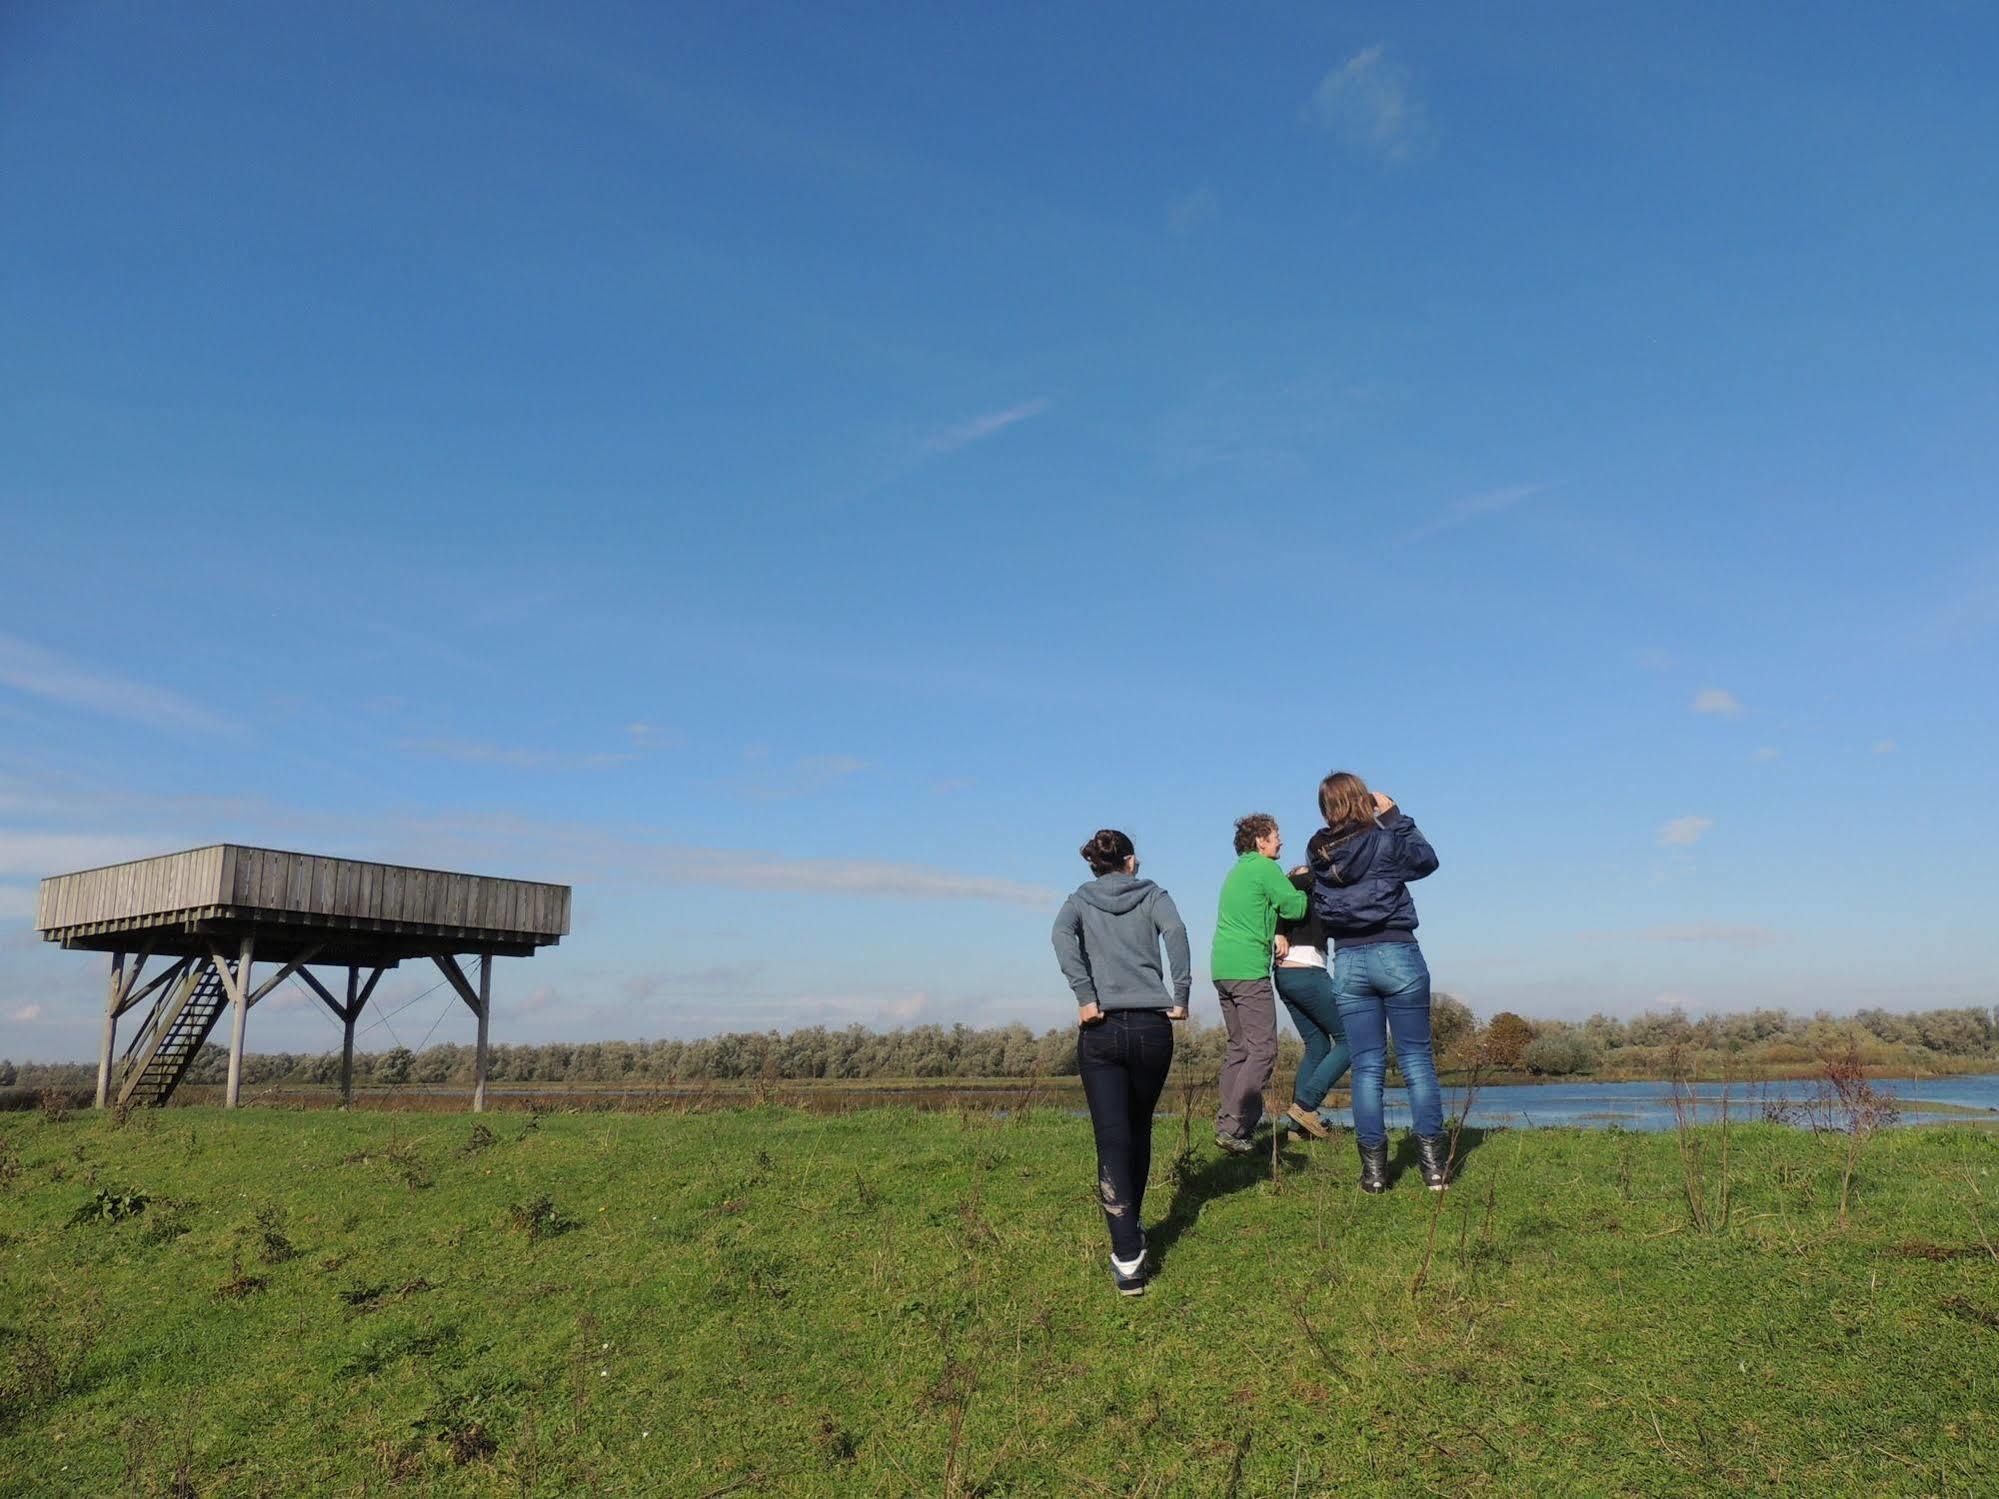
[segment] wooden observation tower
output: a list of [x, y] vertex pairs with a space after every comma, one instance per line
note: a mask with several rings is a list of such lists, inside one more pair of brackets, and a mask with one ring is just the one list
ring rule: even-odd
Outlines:
[[[223, 844], [43, 879], [35, 922], [42, 937], [65, 948], [110, 953], [110, 971], [96, 1093], [97, 1106], [164, 1104], [227, 1009], [232, 1013], [226, 1106], [239, 1103], [247, 1011], [294, 974], [324, 1002], [344, 1027], [341, 1079], [342, 1101], [351, 1101], [355, 1024], [385, 973], [406, 961], [431, 960], [477, 1019], [473, 1111], [484, 1109], [494, 957], [528, 956], [568, 934], [571, 891], [567, 886], [422, 869]], [[150, 1000], [152, 1005], [119, 1059], [114, 1062], [119, 1019]], [[476, 986], [458, 960], [479, 957]], [[252, 979], [257, 961], [279, 965], [259, 982]], [[344, 998], [313, 970], [334, 970]], [[156, 959], [168, 964], [148, 979], [146, 969]]]

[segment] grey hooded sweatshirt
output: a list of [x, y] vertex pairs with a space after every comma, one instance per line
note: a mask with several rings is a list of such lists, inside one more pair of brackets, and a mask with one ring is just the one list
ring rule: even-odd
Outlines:
[[[1079, 1007], [1094, 1002], [1104, 1010], [1186, 1006], [1192, 989], [1188, 933], [1170, 895], [1154, 882], [1119, 872], [1105, 875], [1083, 884], [1067, 899], [1054, 923], [1052, 939], [1060, 968], [1075, 992]], [[1159, 954], [1159, 940], [1164, 937], [1172, 975], [1172, 997], [1168, 999]]]

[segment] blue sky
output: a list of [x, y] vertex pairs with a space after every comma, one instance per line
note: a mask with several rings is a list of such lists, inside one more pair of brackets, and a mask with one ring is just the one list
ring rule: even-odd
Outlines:
[[[577, 930], [555, 952], [499, 970], [499, 1039], [682, 1035], [770, 1025], [1066, 1019], [1046, 927], [1096, 826], [1126, 828], [1205, 944], [1234, 816], [1270, 809], [1301, 851], [1321, 774], [1350, 767], [1403, 798], [1444, 859], [1419, 896], [1436, 981], [1485, 1013], [1994, 1002], [1992, 688], [1999, 647], [1999, 107], [1988, 78], [1999, 18], [1978, 5], [1748, 7], [1383, 5], [1216, 7], [121, 6], [27, 0], [0, 17], [0, 1055], [80, 1058], [94, 1049], [100, 969], [33, 936], [38, 876], [223, 839], [573, 882]], [[290, 993], [260, 1006], [252, 1046], [320, 1049], [334, 1026]], [[465, 1040], [440, 992], [393, 1027]]]

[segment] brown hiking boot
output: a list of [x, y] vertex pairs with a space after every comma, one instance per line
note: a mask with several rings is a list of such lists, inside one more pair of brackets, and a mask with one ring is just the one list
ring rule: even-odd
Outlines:
[[1317, 1139], [1323, 1140], [1331, 1138], [1331, 1132], [1314, 1111], [1308, 1111], [1295, 1102], [1288, 1107], [1287, 1116], [1296, 1128]]

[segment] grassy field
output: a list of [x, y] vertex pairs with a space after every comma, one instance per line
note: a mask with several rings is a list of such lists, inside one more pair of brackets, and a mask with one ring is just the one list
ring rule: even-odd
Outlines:
[[1999, 1493], [1999, 1138], [1959, 1128], [1885, 1132], [1864, 1145], [1840, 1226], [1843, 1142], [1761, 1124], [1722, 1137], [1527, 1131], [1476, 1137], [1439, 1214], [1412, 1174], [1378, 1200], [1355, 1193], [1349, 1139], [1236, 1161], [1200, 1139], [1176, 1167], [1181, 1121], [1161, 1119], [1150, 1218], [1163, 1266], [1149, 1296], [1121, 1301], [1109, 1287], [1086, 1123], [1051, 1108], [1013, 1117], [884, 1109], [829, 1116], [766, 1107], [677, 1116], [158, 1111], [129, 1119], [0, 1117], [0, 1493], [84, 1494], [1149, 1494], [1838, 1492]]

